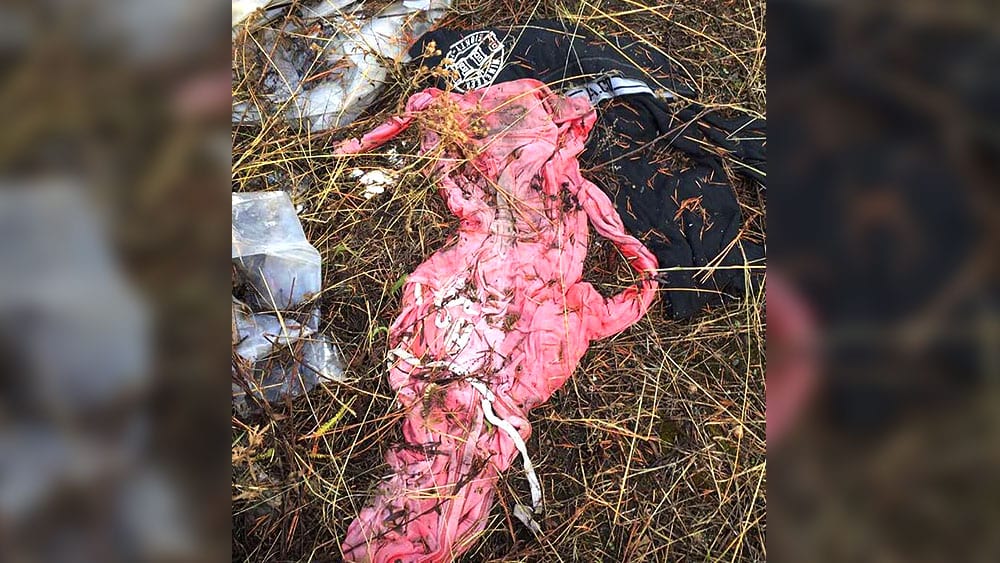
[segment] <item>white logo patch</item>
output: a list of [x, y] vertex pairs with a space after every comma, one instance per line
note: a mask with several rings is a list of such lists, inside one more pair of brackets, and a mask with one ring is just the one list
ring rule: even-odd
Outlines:
[[503, 66], [504, 60], [505, 48], [503, 44], [492, 31], [481, 31], [465, 36], [449, 48], [444, 58], [449, 61], [443, 66], [454, 73], [456, 77], [453, 84], [454, 88], [461, 92], [477, 89], [491, 84]]

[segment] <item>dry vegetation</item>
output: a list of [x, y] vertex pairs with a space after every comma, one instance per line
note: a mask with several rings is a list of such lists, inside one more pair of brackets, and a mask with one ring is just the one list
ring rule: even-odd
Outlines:
[[[535, 429], [528, 445], [545, 492], [544, 537], [536, 538], [509, 514], [515, 499], [525, 499], [529, 487], [521, 472], [511, 470], [500, 480], [498, 498], [483, 536], [462, 561], [756, 561], [766, 559], [764, 544], [766, 501], [763, 295], [759, 292], [740, 303], [713, 309], [685, 323], [668, 320], [659, 302], [646, 318], [619, 336], [592, 345], [572, 380], [552, 400], [530, 414]], [[234, 561], [339, 561], [339, 544], [348, 525], [386, 469], [381, 458], [384, 447], [398, 438], [398, 417], [384, 371], [387, 327], [398, 313], [401, 280], [438, 247], [456, 224], [421, 171], [425, 163], [415, 157], [415, 130], [389, 145], [402, 155], [402, 164], [393, 166], [384, 157], [344, 159], [330, 156], [335, 140], [365, 131], [394, 111], [417, 86], [405, 69], [395, 68], [390, 86], [363, 118], [345, 130], [310, 135], [275, 118], [262, 125], [234, 129], [233, 190], [283, 189], [292, 192], [309, 239], [323, 254], [325, 289], [318, 298], [327, 330], [339, 340], [350, 363], [348, 380], [245, 418], [234, 415], [232, 436]], [[653, 44], [682, 64], [703, 102], [764, 113], [765, 12], [763, 3], [722, 0], [650, 5], [639, 1], [561, 0], [478, 2], [462, 0], [442, 23], [459, 26], [518, 25], [533, 17], [564, 17], [597, 34], [627, 34]], [[629, 281], [610, 243], [594, 238], [584, 277], [610, 290]], [[365, 200], [350, 170], [374, 166], [402, 169], [401, 184], [374, 198]], [[764, 238], [764, 195], [737, 181], [749, 236]], [[234, 87], [244, 100], [253, 80], [235, 80]]]

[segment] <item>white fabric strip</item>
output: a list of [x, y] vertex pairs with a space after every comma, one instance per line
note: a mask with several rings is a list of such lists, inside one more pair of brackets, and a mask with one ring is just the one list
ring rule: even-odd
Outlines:
[[[482, 406], [485, 419], [504, 432], [511, 438], [522, 457], [524, 470], [528, 480], [531, 492], [532, 508], [519, 504], [514, 505], [513, 515], [526, 526], [539, 535], [542, 531], [540, 526], [531, 514], [541, 514], [543, 510], [542, 499], [542, 491], [539, 480], [528, 455], [526, 444], [514, 426], [508, 421], [497, 416], [492, 405], [496, 398], [495, 394], [482, 382], [472, 378], [467, 378], [470, 385], [479, 392], [482, 398]], [[424, 364], [407, 350], [400, 348], [394, 348], [387, 353], [387, 363], [390, 371], [394, 362], [393, 356], [415, 367], [451, 367], [449, 363], [441, 361]]]
[[513, 514], [530, 529], [536, 533], [541, 533], [541, 528], [533, 518], [531, 513], [538, 514], [542, 513], [542, 491], [538, 477], [528, 456], [526, 444], [518, 432], [509, 421], [497, 417], [492, 407], [492, 403], [496, 398], [492, 391], [480, 381], [470, 378], [466, 381], [482, 395], [482, 404], [485, 418], [491, 423], [509, 435], [522, 456], [524, 469], [530, 485], [533, 509], [529, 511], [528, 507], [519, 504], [515, 505]]
[[[565, 92], [566, 97], [588, 97], [593, 106], [602, 101], [624, 95], [645, 93], [656, 96], [656, 94], [647, 84], [639, 80], [613, 76], [604, 76], [598, 79], [578, 87], [570, 89]], [[676, 98], [671, 92], [667, 92], [665, 96], [669, 99]]]

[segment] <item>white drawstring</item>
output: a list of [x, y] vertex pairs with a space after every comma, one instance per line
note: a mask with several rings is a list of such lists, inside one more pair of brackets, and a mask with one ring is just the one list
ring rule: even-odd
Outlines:
[[510, 422], [497, 416], [493, 410], [492, 403], [496, 398], [493, 392], [481, 381], [470, 378], [466, 380], [482, 395], [482, 405], [485, 419], [509, 435], [522, 456], [524, 469], [530, 485], [532, 501], [532, 509], [520, 504], [514, 506], [513, 515], [534, 532], [540, 534], [541, 529], [538, 523], [533, 519], [532, 514], [542, 514], [542, 492], [539, 480], [528, 455], [526, 445], [519, 433]]
[[[530, 485], [532, 501], [532, 507], [520, 504], [514, 506], [513, 515], [527, 527], [538, 535], [542, 532], [540, 525], [534, 520], [533, 515], [539, 515], [543, 512], [542, 497], [542, 491], [539, 480], [527, 452], [527, 446], [517, 430], [510, 422], [497, 416], [493, 408], [493, 403], [496, 399], [495, 394], [480, 380], [468, 378], [469, 383], [481, 396], [484, 418], [509, 436], [522, 456], [524, 470]], [[429, 367], [436, 365], [449, 366], [448, 362], [432, 362], [426, 365], [418, 358], [404, 348], [398, 347], [388, 351], [387, 360], [391, 365], [393, 356], [416, 367]]]

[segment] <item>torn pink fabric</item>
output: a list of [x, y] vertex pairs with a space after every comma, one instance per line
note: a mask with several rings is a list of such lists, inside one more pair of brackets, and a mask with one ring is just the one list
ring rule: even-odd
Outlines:
[[[388, 141], [416, 120], [423, 128], [421, 154], [434, 157], [430, 168], [451, 211], [461, 220], [457, 235], [411, 274], [403, 288], [402, 311], [390, 329], [389, 380], [405, 413], [404, 442], [385, 454], [393, 473], [349, 528], [343, 547], [345, 560], [382, 563], [450, 561], [469, 549], [487, 522], [498, 474], [510, 466], [519, 452], [515, 440], [495, 422], [498, 417], [514, 427], [508, 430], [526, 440], [532, 431], [526, 413], [548, 399], [569, 378], [592, 340], [609, 337], [642, 318], [654, 297], [656, 260], [641, 243], [627, 234], [613, 205], [602, 191], [581, 177], [577, 160], [596, 117], [587, 100], [560, 98], [539, 81], [526, 79], [500, 84], [461, 95], [430, 88], [409, 98], [405, 114], [340, 147], [340, 154], [366, 151]], [[613, 242], [641, 277], [639, 284], [606, 299], [581, 279], [588, 238], [588, 219], [597, 232]]]

